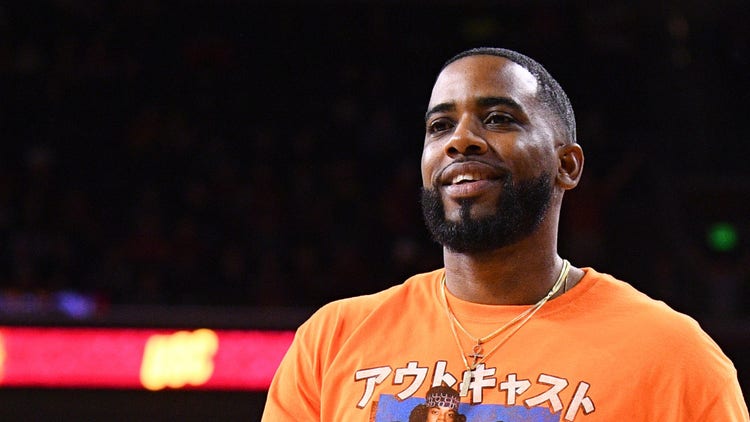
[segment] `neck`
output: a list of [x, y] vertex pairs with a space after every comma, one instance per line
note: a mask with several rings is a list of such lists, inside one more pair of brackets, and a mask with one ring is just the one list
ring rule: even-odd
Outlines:
[[560, 273], [562, 266], [562, 260], [557, 254], [554, 240], [544, 242], [536, 236], [532, 236], [515, 244], [499, 249], [480, 253], [470, 254], [457, 253], [444, 249], [444, 257], [446, 272], [446, 286], [450, 292], [459, 298], [470, 302], [499, 305], [521, 305], [534, 304], [548, 293]]

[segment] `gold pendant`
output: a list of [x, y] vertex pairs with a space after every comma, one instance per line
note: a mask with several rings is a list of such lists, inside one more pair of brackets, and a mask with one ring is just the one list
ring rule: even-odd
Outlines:
[[472, 370], [476, 368], [477, 365], [484, 356], [482, 353], [483, 353], [483, 348], [480, 342], [478, 341], [476, 345], [473, 348], [473, 353], [466, 355], [469, 357], [473, 358], [473, 362], [471, 366]]

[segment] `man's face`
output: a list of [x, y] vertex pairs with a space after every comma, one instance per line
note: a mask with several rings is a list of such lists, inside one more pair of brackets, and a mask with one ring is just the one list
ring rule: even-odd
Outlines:
[[432, 407], [428, 409], [427, 422], [452, 422], [456, 420], [456, 411], [449, 407], [441, 407]]
[[552, 192], [552, 179], [559, 162], [555, 153], [556, 121], [550, 111], [537, 100], [537, 81], [526, 69], [506, 59], [494, 56], [478, 55], [463, 58], [451, 64], [442, 71], [433, 89], [426, 118], [426, 131], [422, 162], [423, 190], [423, 209], [427, 223], [435, 238], [449, 249], [460, 252], [480, 251], [505, 246], [533, 232], [546, 215]]

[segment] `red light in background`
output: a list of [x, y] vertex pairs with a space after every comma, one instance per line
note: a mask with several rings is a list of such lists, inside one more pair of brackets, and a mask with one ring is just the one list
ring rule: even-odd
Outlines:
[[[140, 329], [76, 328], [38, 328], [0, 327], [0, 386], [25, 387], [82, 388], [146, 388], [154, 389], [169, 388], [183, 388], [229, 390], [267, 390], [275, 371], [292, 340], [294, 333], [290, 331], [213, 330], [203, 329], [192, 331]], [[150, 363], [143, 358], [148, 344], [151, 348], [151, 357], [157, 360]]]

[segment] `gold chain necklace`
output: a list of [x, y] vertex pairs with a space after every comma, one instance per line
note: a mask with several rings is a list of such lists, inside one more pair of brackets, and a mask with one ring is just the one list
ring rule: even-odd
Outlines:
[[[566, 283], [568, 274], [570, 269], [570, 264], [567, 260], [563, 260], [562, 269], [556, 281], [548, 293], [534, 305], [530, 307], [514, 318], [505, 324], [484, 337], [476, 338], [463, 326], [452, 311], [448, 303], [446, 293], [446, 277], [444, 275], [441, 281], [441, 292], [443, 301], [453, 335], [460, 352], [466, 368], [472, 371], [481, 363], [482, 363], [510, 338], [553, 296], [557, 293], [562, 285]], [[519, 321], [520, 322], [508, 335], [484, 355], [483, 344], [491, 340]], [[462, 345], [456, 330], [456, 326], [460, 328], [464, 333], [476, 343], [473, 347], [471, 354], [464, 354]], [[469, 364], [467, 357], [473, 358], [472, 364]]]

